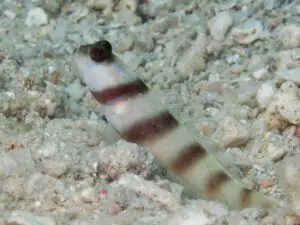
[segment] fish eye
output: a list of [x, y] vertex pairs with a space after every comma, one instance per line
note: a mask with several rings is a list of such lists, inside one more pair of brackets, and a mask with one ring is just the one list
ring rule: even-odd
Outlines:
[[95, 61], [96, 62], [101, 62], [110, 59], [112, 55], [112, 47], [110, 43], [111, 42], [105, 41], [107, 40], [103, 40], [98, 42], [92, 47], [91, 46], [90, 52], [90, 56], [91, 60]]

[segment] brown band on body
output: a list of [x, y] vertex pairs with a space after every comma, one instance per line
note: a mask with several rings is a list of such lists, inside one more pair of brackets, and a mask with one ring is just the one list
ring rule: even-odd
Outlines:
[[249, 206], [251, 195], [253, 192], [253, 191], [249, 189], [243, 188], [240, 195], [240, 206], [241, 208], [245, 208]]
[[128, 97], [132, 97], [141, 93], [145, 93], [148, 91], [148, 87], [139, 79], [138, 79], [129, 83], [117, 85], [113, 87], [110, 87], [101, 91], [97, 92], [90, 91], [93, 95], [100, 103], [105, 104], [109, 102], [123, 97], [128, 98]]
[[186, 170], [189, 166], [191, 166], [196, 162], [198, 162], [201, 158], [206, 156], [207, 154], [206, 150], [199, 144], [198, 143], [194, 143], [190, 145], [181, 150], [181, 152], [177, 158], [176, 160], [171, 163], [170, 163], [169, 167], [174, 173], [179, 174]]
[[144, 143], [142, 142], [147, 141], [163, 135], [168, 132], [174, 129], [178, 126], [178, 122], [169, 112], [165, 111], [165, 112], [160, 113], [153, 117], [150, 117], [142, 120], [135, 123], [131, 126], [125, 131], [121, 134], [123, 138], [131, 142], [140, 143]]
[[219, 192], [222, 185], [229, 180], [230, 180], [230, 177], [223, 171], [219, 171], [219, 172], [211, 176], [208, 181], [206, 185], [205, 191], [208, 196], [215, 196]]

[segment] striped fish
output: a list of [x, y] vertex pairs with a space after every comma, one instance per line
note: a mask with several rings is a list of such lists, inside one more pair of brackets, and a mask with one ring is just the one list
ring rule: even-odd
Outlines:
[[112, 52], [112, 45], [107, 41], [103, 40], [96, 43], [82, 46], [75, 50], [73, 60], [76, 71], [82, 80], [88, 87], [95, 98], [104, 106], [104, 110], [107, 120], [117, 131], [123, 139], [142, 145], [148, 148], [166, 168], [186, 182], [191, 187], [200, 195], [209, 197], [225, 203], [233, 209], [239, 209], [249, 207], [254, 207], [264, 209], [276, 208], [277, 202], [270, 199], [259, 192], [243, 187], [241, 183], [232, 177], [212, 153], [210, 155], [208, 150], [199, 139], [176, 119], [165, 107], [156, 91], [151, 91], [142, 80], [137, 77], [122, 61], [119, 57]]

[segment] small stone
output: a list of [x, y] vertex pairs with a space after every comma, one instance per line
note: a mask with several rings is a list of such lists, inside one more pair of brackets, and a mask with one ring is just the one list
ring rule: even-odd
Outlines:
[[291, 81], [298, 85], [300, 85], [300, 67], [296, 68], [290, 69], [281, 69], [276, 71], [276, 75], [281, 78], [282, 78], [287, 81]]
[[272, 10], [275, 6], [275, 0], [265, 0], [264, 3], [264, 8], [267, 10]]
[[271, 102], [274, 95], [276, 91], [276, 88], [274, 83], [268, 82], [266, 82], [262, 84], [261, 85], [258, 89], [256, 96], [256, 98], [260, 108], [263, 109], [267, 107], [270, 103]]
[[[148, 160], [148, 156], [140, 147], [133, 143], [126, 143], [128, 142], [123, 143], [122, 141], [118, 141], [116, 144], [102, 149], [99, 154], [99, 159], [101, 159], [100, 163], [103, 165], [103, 169], [107, 175], [114, 179], [118, 177], [123, 173], [127, 171], [135, 171], [140, 168], [143, 167], [143, 163]], [[147, 165], [144, 169], [145, 173], [149, 173]]]
[[112, 31], [107, 34], [107, 39], [109, 39], [111, 43], [114, 47], [114, 51], [117, 53], [121, 53], [122, 54], [127, 51], [132, 50], [135, 45], [135, 41], [133, 37], [132, 33], [121, 31]]
[[292, 81], [287, 81], [282, 84], [279, 92], [277, 92], [272, 101], [269, 105], [264, 115], [265, 121], [269, 128], [278, 128], [282, 129], [286, 128], [288, 123], [299, 125], [300, 123], [300, 100], [298, 94], [298, 87]]
[[277, 69], [288, 69], [293, 68], [300, 67], [300, 48], [294, 48], [294, 49], [283, 51], [278, 52], [275, 57]]
[[267, 126], [268, 129], [275, 128], [281, 129], [285, 129], [286, 128], [288, 124], [287, 120], [282, 117], [279, 113], [277, 109], [277, 108], [276, 104], [272, 104], [272, 102], [268, 107], [264, 114], [264, 121]]
[[215, 133], [212, 135], [221, 142], [226, 148], [229, 147], [237, 147], [241, 145], [246, 144], [250, 137], [250, 133], [248, 128], [243, 124], [237, 121], [232, 117], [226, 117], [223, 122], [221, 126], [219, 126]]
[[235, 64], [231, 66], [230, 69], [231, 72], [237, 75], [240, 75], [244, 70], [245, 72], [245, 68], [246, 69], [244, 65], [239, 64]]
[[0, 177], [2, 176], [4, 177], [9, 176], [12, 172], [13, 174], [14, 168], [15, 170], [18, 166], [18, 163], [15, 158], [9, 155], [4, 155], [4, 154], [0, 156]]
[[10, 178], [12, 179], [7, 179], [6, 184], [5, 182], [2, 186], [3, 189], [1, 190], [9, 194], [13, 199], [20, 200], [26, 198], [27, 192], [26, 194], [25, 179], [21, 178]]
[[[198, 225], [202, 224], [203, 225], [207, 225], [218, 224], [218, 218], [214, 215], [216, 215], [221, 212], [222, 215], [222, 211], [226, 211], [221, 207], [218, 207], [218, 205], [215, 205], [209, 212], [205, 210], [199, 206], [197, 205], [192, 207], [188, 206], [187, 207], [183, 207], [179, 210], [169, 219], [167, 223], [158, 223], [156, 224], [177, 225]], [[150, 223], [153, 224], [155, 223]]]
[[44, 217], [36, 215], [28, 211], [27, 211], [16, 210], [11, 213], [7, 222], [7, 224], [25, 225], [29, 224], [34, 225], [42, 225], [40, 224], [47, 225], [56, 225], [56, 222], [50, 217]]
[[220, 41], [224, 40], [226, 33], [232, 24], [233, 22], [233, 20], [231, 16], [228, 12], [223, 12], [214, 17], [209, 21], [208, 22], [208, 27], [210, 31], [210, 33], [214, 40]]
[[154, 32], [162, 33], [166, 33], [168, 30], [173, 28], [177, 26], [178, 24], [178, 18], [174, 16], [167, 16], [163, 17], [157, 17], [156, 19], [151, 26], [151, 30]]
[[134, 12], [135, 12], [138, 6], [139, 1], [137, 0], [121, 0], [117, 6], [115, 8], [116, 11], [119, 11], [123, 9], [129, 9]]
[[48, 174], [54, 177], [59, 177], [66, 173], [68, 171], [69, 167], [69, 165], [67, 163], [59, 162], [52, 160], [46, 159], [41, 163], [42, 167], [42, 170]]
[[300, 14], [300, 5], [299, 3], [296, 7], [296, 11], [299, 16]]
[[290, 24], [288, 25], [287, 25], [280, 30], [279, 37], [283, 45], [286, 49], [291, 49], [295, 48], [300, 47], [300, 26], [295, 24]]
[[229, 64], [233, 64], [237, 63], [241, 61], [241, 58], [239, 54], [233, 54], [235, 55], [231, 55], [226, 58], [226, 62]]
[[[159, 0], [152, 0], [150, 1], [138, 1], [141, 3], [147, 3], [145, 4], [140, 4], [142, 12], [146, 15], [152, 17], [156, 18], [158, 16], [165, 14], [171, 9], [175, 7], [176, 3], [177, 3], [176, 1], [168, 0], [163, 0], [165, 1]], [[178, 5], [180, 5], [179, 3]], [[174, 4], [175, 2], [175, 5]]]
[[87, 188], [81, 191], [81, 197], [82, 201], [86, 202], [87, 203], [91, 203], [96, 201], [96, 197], [95, 190], [92, 188]]
[[47, 15], [42, 8], [38, 7], [31, 9], [28, 13], [27, 17], [25, 21], [25, 23], [28, 27], [35, 26], [39, 26], [44, 25], [48, 23], [48, 17]]
[[262, 55], [258, 55], [254, 54], [255, 55], [252, 55], [251, 59], [248, 65], [247, 69], [249, 72], [253, 72], [265, 67], [264, 57]]
[[[290, 197], [293, 196], [293, 203], [297, 205], [299, 209], [300, 195], [300, 178], [299, 180], [300, 174], [300, 159], [298, 154], [290, 156], [286, 156], [286, 157], [282, 164], [280, 164], [276, 167], [276, 171], [280, 176], [280, 184], [286, 191]], [[296, 223], [290, 223], [293, 224], [298, 224]]]
[[76, 11], [70, 15], [70, 20], [74, 22], [78, 22], [80, 20], [85, 18], [89, 13], [89, 12], [88, 8], [80, 8], [76, 9]]
[[134, 51], [126, 51], [122, 56], [125, 63], [125, 64], [130, 65], [130, 68], [134, 70], [138, 68], [145, 60], [144, 59], [145, 54], [142, 54], [141, 52], [133, 50]]
[[229, 1], [220, 2], [219, 6], [221, 11], [225, 10], [229, 10], [233, 8], [237, 3], [237, 1], [235, 0], [227, 0]]
[[78, 79], [75, 80], [75, 81], [66, 88], [66, 92], [68, 93], [70, 97], [77, 101], [81, 99], [84, 96], [85, 92], [84, 87], [80, 84], [80, 80]]
[[3, 13], [5, 16], [11, 20], [15, 19], [16, 15], [17, 14], [13, 12], [8, 10], [5, 10]]
[[55, 71], [51, 72], [51, 73], [47, 75], [47, 80], [52, 83], [54, 84], [58, 84], [60, 80], [60, 73], [56, 71]]
[[262, 68], [260, 69], [259, 69], [253, 72], [252, 75], [255, 79], [259, 80], [263, 79], [268, 72], [267, 68]]
[[123, 9], [113, 14], [113, 17], [115, 21], [123, 25], [136, 25], [141, 23], [141, 18], [134, 13], [136, 12], [134, 12], [129, 9]]
[[274, 183], [272, 179], [270, 179], [272, 178], [266, 175], [261, 175], [257, 177], [257, 181], [256, 182], [260, 187], [267, 188], [273, 186]]
[[286, 148], [279, 143], [273, 142], [269, 143], [268, 144], [266, 147], [267, 156], [269, 157], [275, 162], [282, 158], [286, 153]]
[[46, 11], [50, 13], [54, 13], [55, 14], [59, 13], [60, 10], [63, 2], [63, 0], [50, 0], [52, 1], [46, 0], [42, 0], [41, 3], [41, 7]]
[[220, 52], [221, 52], [223, 48], [222, 44], [218, 41], [213, 40], [209, 42], [209, 45], [208, 43], [206, 50], [207, 48], [207, 53], [211, 55], [218, 56]]
[[116, 1], [108, 0], [88, 0], [86, 4], [87, 4], [87, 7], [92, 9], [101, 10], [108, 8], [112, 8], [114, 6], [114, 2]]
[[272, 180], [268, 179], [264, 180], [261, 180], [259, 183], [260, 186], [264, 188], [270, 187], [274, 185], [273, 184]]
[[177, 68], [183, 77], [188, 77], [191, 73], [196, 72], [196, 73], [201, 71], [205, 69], [206, 67], [206, 55], [207, 37], [205, 33], [201, 32], [199, 32], [196, 40], [192, 45], [184, 54], [181, 61], [180, 59], [177, 64]]
[[170, 192], [161, 188], [155, 183], [154, 182], [145, 180], [141, 177], [135, 174], [131, 173], [125, 173], [121, 175], [121, 177], [116, 181], [116, 185], [130, 189], [141, 196], [145, 198], [150, 199], [165, 208], [172, 211], [180, 208], [180, 201]]
[[238, 27], [233, 28], [231, 34], [232, 32], [232, 38], [237, 42], [240, 44], [248, 44], [254, 42], [254, 41], [259, 39], [262, 37], [263, 27], [261, 21], [257, 20], [250, 20], [242, 24]]

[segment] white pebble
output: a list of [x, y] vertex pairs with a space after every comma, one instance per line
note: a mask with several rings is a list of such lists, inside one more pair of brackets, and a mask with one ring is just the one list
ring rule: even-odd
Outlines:
[[195, 42], [192, 45], [184, 54], [181, 61], [180, 59], [177, 64], [177, 68], [183, 77], [188, 77], [191, 73], [196, 72], [196, 73], [201, 71], [205, 69], [206, 67], [206, 55], [207, 37], [205, 33], [200, 31]]
[[125, 171], [131, 170], [132, 169], [141, 167], [142, 163], [146, 160], [147, 160], [146, 155], [145, 155], [140, 147], [133, 143], [129, 143], [120, 141], [115, 144], [115, 145], [104, 148], [103, 148], [99, 154], [99, 158], [101, 159], [101, 164], [104, 168], [103, 169], [105, 170], [106, 174], [113, 178], [115, 178], [119, 176]]
[[279, 159], [283, 157], [283, 155], [287, 152], [285, 147], [281, 145], [279, 144], [281, 143], [269, 143], [266, 148], [266, 152], [269, 158], [270, 158], [274, 161], [278, 161]]
[[205, 211], [200, 207], [195, 206], [193, 207], [186, 207], [175, 213], [174, 214], [169, 220], [167, 224], [168, 225], [204, 225], [217, 224], [217, 218], [209, 213]]
[[123, 1], [119, 1], [121, 2], [117, 5], [116, 10], [126, 9], [130, 9], [131, 11], [135, 12], [138, 6], [139, 1], [137, 0], [121, 0]]
[[123, 9], [113, 14], [113, 17], [116, 22], [120, 24], [129, 25], [136, 25], [141, 23], [141, 18], [135, 14], [136, 13], [129, 9]]
[[52, 160], [48, 160], [46, 159], [41, 163], [42, 167], [42, 170], [48, 174], [54, 177], [59, 177], [67, 172], [69, 168], [69, 164], [68, 163], [60, 162]]
[[137, 193], [139, 193], [139, 195], [149, 199], [166, 208], [169, 210], [175, 210], [179, 208], [180, 206], [179, 200], [174, 197], [171, 192], [168, 191], [161, 188], [155, 183], [154, 182], [145, 180], [139, 176], [135, 174], [129, 173], [124, 173], [116, 182], [116, 184], [127, 188], [132, 190]]
[[60, 10], [64, 0], [50, 0], [52, 1], [46, 0], [41, 0], [41, 6], [45, 11], [55, 14], [59, 13]]
[[81, 99], [84, 96], [85, 92], [84, 87], [80, 84], [80, 80], [78, 79], [77, 79], [65, 89], [68, 94], [69, 94], [72, 99], [76, 100], [76, 101]]
[[87, 4], [87, 7], [93, 9], [102, 10], [108, 8], [112, 8], [114, 5], [114, 1], [108, 0], [88, 0], [86, 4]]
[[35, 207], [37, 208], [41, 206], [42, 204], [42, 202], [40, 201], [35, 201]]
[[236, 147], [242, 145], [246, 143], [250, 137], [250, 133], [248, 128], [243, 124], [239, 122], [232, 117], [226, 117], [223, 122], [221, 126], [219, 126], [215, 133], [213, 135], [216, 139], [220, 140], [221, 143], [226, 147]]
[[299, 3], [296, 7], [296, 11], [299, 16], [300, 14], [300, 5]]
[[300, 66], [300, 48], [294, 48], [294, 49], [283, 51], [278, 52], [275, 57], [277, 69], [282, 69], [295, 68]]
[[81, 191], [81, 200], [87, 203], [91, 203], [95, 201], [96, 199], [95, 190], [92, 188], [87, 188]]
[[275, 2], [274, 1], [276, 0], [265, 0], [264, 3], [264, 8], [268, 10], [272, 10], [275, 6]]
[[266, 108], [270, 103], [276, 91], [276, 88], [274, 83], [268, 82], [266, 82], [262, 84], [261, 85], [258, 89], [256, 97], [258, 103], [260, 108]]
[[165, 33], [170, 29], [176, 27], [178, 24], [178, 18], [174, 16], [166, 16], [164, 17], [157, 17], [153, 23], [151, 24], [150, 29], [155, 32], [161, 33]]
[[265, 67], [264, 57], [261, 55], [253, 54], [255, 55], [252, 55], [251, 59], [247, 67], [247, 69], [249, 72], [253, 72]]
[[7, 181], [2, 185], [2, 191], [8, 193], [13, 199], [20, 200], [25, 198], [26, 195], [27, 197], [26, 188], [26, 179], [22, 178], [10, 178], [12, 179], [7, 179]]
[[52, 66], [49, 66], [47, 71], [48, 73], [52, 73], [56, 71], [56, 68]]
[[18, 167], [18, 163], [15, 158], [9, 155], [4, 155], [0, 156], [0, 176], [9, 176], [14, 170], [14, 169]]
[[25, 21], [25, 24], [30, 27], [33, 26], [39, 26], [44, 25], [48, 23], [48, 17], [47, 15], [42, 8], [38, 7], [31, 9], [28, 13], [27, 17]]
[[263, 27], [261, 21], [257, 20], [249, 20], [240, 26], [232, 29], [232, 38], [237, 42], [241, 44], [248, 44], [254, 42], [254, 41], [259, 39], [262, 37]]
[[231, 16], [228, 12], [223, 12], [214, 17], [209, 21], [208, 22], [208, 27], [212, 36], [214, 40], [220, 41], [224, 40], [226, 33], [233, 22], [233, 20]]
[[15, 99], [15, 93], [13, 92], [4, 92], [9, 98], [9, 100]]
[[56, 23], [56, 26], [53, 32], [52, 31], [51, 37], [54, 43], [62, 41], [65, 39], [67, 32], [67, 28], [68, 24], [67, 21], [61, 18], [59, 18]]
[[272, 101], [269, 105], [264, 115], [265, 122], [266, 122], [269, 128], [284, 128], [287, 126], [287, 122], [294, 124], [300, 124], [300, 100], [298, 96], [298, 88], [292, 81], [287, 81], [281, 85], [280, 90], [275, 96]]
[[299, 155], [295, 154], [297, 155], [292, 155], [285, 159], [284, 163], [280, 164], [276, 167], [276, 171], [280, 176], [281, 187], [287, 188], [289, 188], [284, 190], [289, 190], [289, 196], [293, 196], [293, 199], [292, 204], [295, 204], [295, 208], [297, 207], [299, 210], [300, 198], [300, 178], [299, 180], [300, 174], [300, 159]]
[[300, 47], [300, 26], [295, 24], [290, 24], [288, 25], [287, 25], [280, 30], [279, 37], [284, 47], [288, 49], [292, 49], [295, 48]]
[[283, 78], [283, 79], [288, 81], [292, 81], [298, 85], [300, 85], [300, 67], [296, 68], [290, 69], [281, 69], [277, 71], [276, 70], [276, 75], [281, 78]]
[[259, 69], [253, 72], [252, 75], [255, 79], [260, 80], [265, 77], [265, 76], [267, 73], [268, 72], [266, 68], [262, 68], [260, 69]]
[[29, 225], [54, 225], [56, 224], [54, 220], [55, 219], [53, 219], [49, 217], [44, 217], [35, 215], [32, 213], [28, 211], [17, 211], [17, 210], [12, 212], [8, 220], [8, 224], [12, 224]]
[[226, 58], [226, 62], [229, 64], [233, 64], [237, 63], [241, 61], [241, 58], [239, 54], [233, 54], [235, 55], [231, 55]]
[[15, 19], [16, 15], [17, 14], [13, 12], [8, 10], [5, 10], [3, 13], [5, 16], [11, 20]]

